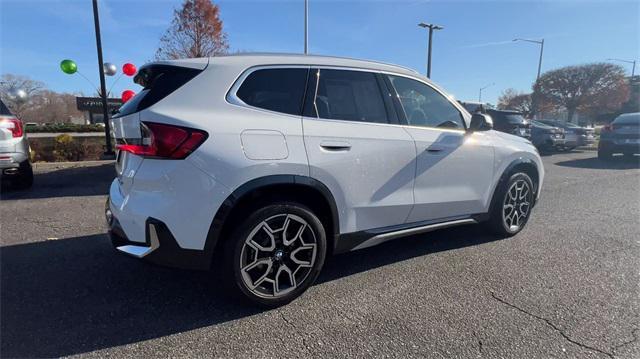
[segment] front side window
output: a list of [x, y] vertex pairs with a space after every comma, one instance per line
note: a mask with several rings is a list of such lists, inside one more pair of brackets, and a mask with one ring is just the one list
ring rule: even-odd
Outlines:
[[306, 115], [325, 119], [332, 119], [352, 121], [380, 123], [388, 123], [386, 108], [379, 84], [375, 74], [361, 71], [321, 69], [313, 71], [318, 80], [315, 89], [311, 89], [315, 94], [307, 104]]
[[302, 68], [275, 68], [273, 69], [262, 69], [252, 72], [244, 81], [238, 90], [236, 94], [238, 98], [248, 105], [272, 111], [295, 115], [300, 115], [304, 92], [307, 79], [308, 69]]
[[389, 78], [396, 90], [405, 113], [408, 124], [414, 126], [456, 129], [464, 129], [464, 122], [461, 114], [455, 106], [441, 94], [429, 86], [421, 82], [403, 77], [390, 75]]

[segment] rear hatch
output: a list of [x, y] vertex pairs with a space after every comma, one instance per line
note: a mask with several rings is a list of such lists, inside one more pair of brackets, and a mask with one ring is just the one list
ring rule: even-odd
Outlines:
[[[144, 152], [126, 150], [122, 149], [141, 148], [149, 144], [149, 128], [144, 124], [145, 119], [141, 119], [141, 112], [157, 103], [177, 90], [204, 70], [208, 63], [208, 59], [194, 59], [153, 63], [142, 67], [134, 78], [134, 82], [142, 86], [142, 90], [122, 106], [118, 110], [111, 119], [112, 134], [115, 140], [117, 149], [116, 172], [121, 185], [126, 190], [131, 186], [135, 173], [144, 159]], [[157, 140], [163, 140], [162, 134], [156, 133]]]
[[622, 115], [615, 120], [612, 124], [612, 131], [613, 137], [615, 141], [621, 144], [640, 144], [640, 113], [636, 114], [630, 114]]

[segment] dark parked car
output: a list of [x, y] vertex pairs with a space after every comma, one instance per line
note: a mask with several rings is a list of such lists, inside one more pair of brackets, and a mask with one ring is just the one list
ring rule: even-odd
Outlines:
[[492, 107], [486, 103], [470, 101], [458, 101], [468, 112], [472, 114], [475, 113], [486, 113], [486, 111]]
[[531, 138], [531, 123], [525, 119], [518, 111], [486, 109], [486, 114], [490, 115], [493, 121], [494, 129], [503, 132], [515, 135], [529, 139]]
[[540, 120], [539, 122], [552, 126], [561, 128], [565, 130], [565, 147], [567, 150], [571, 150], [579, 146], [589, 146], [595, 144], [595, 130], [591, 128], [582, 127], [572, 123], [564, 122], [553, 120]]
[[531, 141], [540, 151], [548, 151], [556, 149], [564, 148], [565, 144], [565, 138], [564, 129], [557, 127], [548, 125], [535, 120], [531, 122]]
[[600, 134], [600, 139], [598, 147], [598, 157], [601, 159], [610, 159], [614, 153], [622, 153], [626, 156], [632, 156], [636, 153], [640, 153], [640, 112], [619, 115], [612, 123], [603, 127]]

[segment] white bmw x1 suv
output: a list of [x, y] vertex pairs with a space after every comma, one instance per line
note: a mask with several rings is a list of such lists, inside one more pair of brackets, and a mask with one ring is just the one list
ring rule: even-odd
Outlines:
[[501, 236], [512, 236], [523, 229], [539, 196], [543, 178], [543, 165], [533, 145], [526, 139], [493, 130], [490, 116], [470, 114], [440, 88], [411, 69], [375, 62], [318, 56], [256, 54], [150, 63], [142, 67], [134, 80], [145, 88], [119, 110], [112, 120], [113, 132], [118, 144], [117, 175], [111, 186], [105, 213], [112, 241], [118, 251], [160, 264], [205, 269], [216, 263], [232, 286], [249, 299], [264, 306], [278, 306], [295, 299], [315, 281], [328, 255], [369, 247], [394, 238], [454, 226], [485, 222]]

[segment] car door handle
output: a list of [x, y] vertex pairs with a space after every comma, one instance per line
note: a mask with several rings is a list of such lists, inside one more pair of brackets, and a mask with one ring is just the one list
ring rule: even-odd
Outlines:
[[323, 141], [319, 144], [321, 148], [327, 151], [336, 152], [345, 152], [350, 150], [351, 148], [351, 144], [347, 142], [341, 141]]
[[431, 146], [426, 149], [426, 152], [431, 153], [438, 153], [443, 151], [444, 149], [441, 147], [437, 147]]

